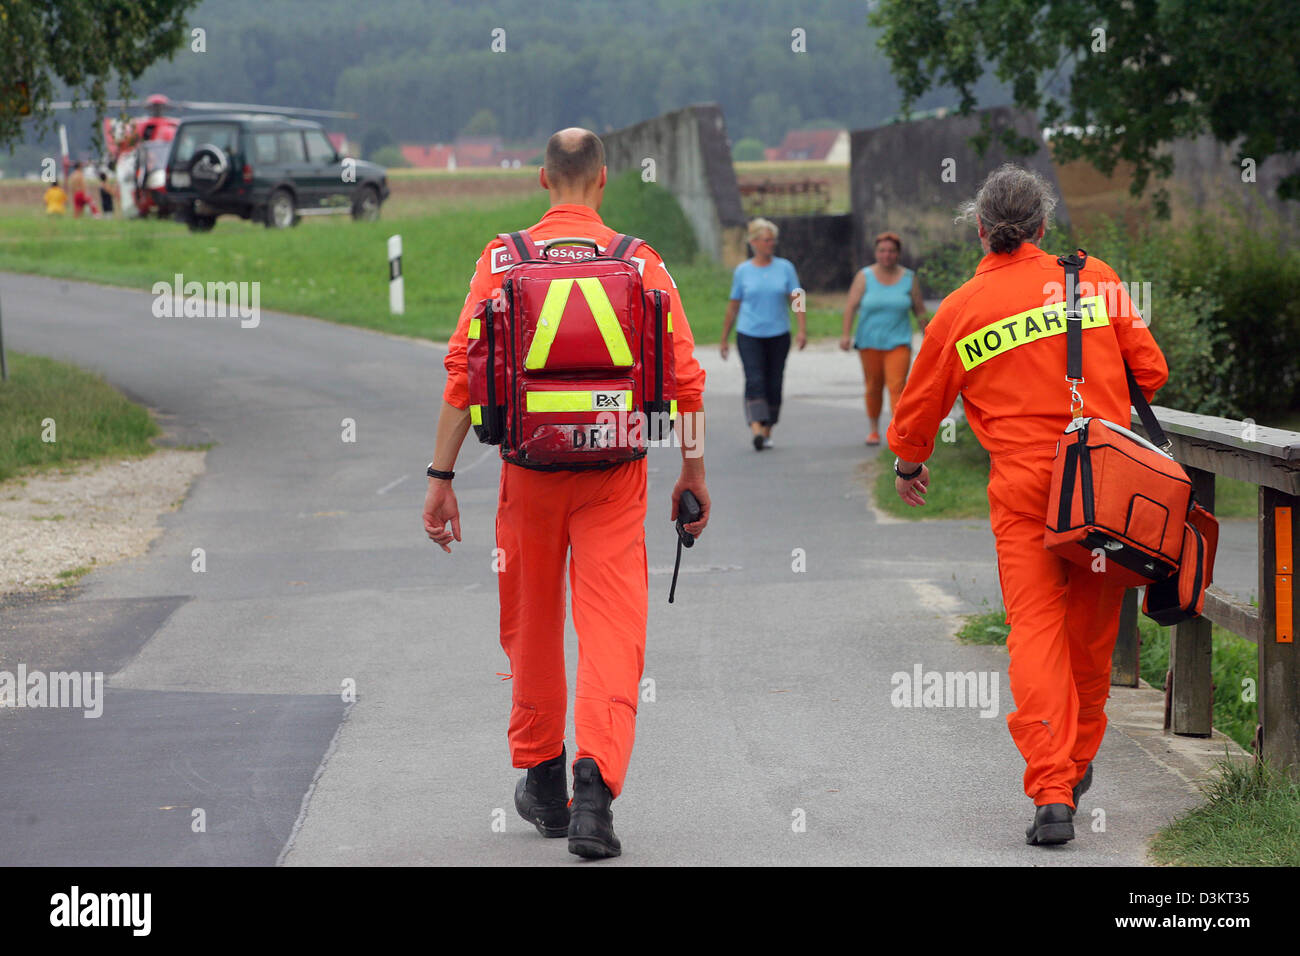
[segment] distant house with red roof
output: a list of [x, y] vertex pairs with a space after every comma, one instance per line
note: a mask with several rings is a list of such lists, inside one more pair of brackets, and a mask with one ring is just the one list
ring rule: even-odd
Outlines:
[[850, 159], [848, 130], [844, 129], [789, 130], [780, 146], [764, 151], [768, 160], [783, 161], [817, 161], [836, 164], [848, 164]]
[[505, 148], [501, 137], [462, 137], [450, 144], [401, 144], [399, 148], [403, 156], [412, 167], [444, 169], [453, 170], [466, 167], [499, 167], [516, 168], [526, 164], [542, 150], [536, 147], [518, 148]]
[[420, 168], [457, 169], [455, 151], [452, 146], [440, 144], [421, 145], [413, 144], [401, 144], [399, 148], [403, 157], [411, 167]]
[[330, 142], [334, 147], [340, 156], [351, 157], [356, 157], [360, 155], [360, 151], [356, 144], [348, 140], [346, 134], [335, 132], [330, 132], [326, 134]]

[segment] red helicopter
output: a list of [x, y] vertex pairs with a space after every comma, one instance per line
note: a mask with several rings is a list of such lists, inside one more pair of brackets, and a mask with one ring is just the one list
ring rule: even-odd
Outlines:
[[[160, 209], [159, 196], [165, 189], [165, 165], [171, 142], [181, 119], [178, 115], [163, 115], [165, 111], [188, 110], [228, 112], [232, 111], [348, 119], [358, 118], [355, 113], [315, 109], [281, 107], [254, 104], [177, 100], [155, 93], [143, 99], [107, 101], [105, 106], [123, 111], [120, 116], [103, 118], [105, 163], [114, 170], [119, 188], [119, 201], [123, 216], [146, 217]], [[61, 128], [61, 140], [63, 175], [66, 182], [71, 166], [66, 134]], [[73, 110], [93, 106], [88, 102], [65, 101], [49, 104], [52, 110]], [[127, 117], [125, 110], [142, 107], [148, 109], [145, 115]]]

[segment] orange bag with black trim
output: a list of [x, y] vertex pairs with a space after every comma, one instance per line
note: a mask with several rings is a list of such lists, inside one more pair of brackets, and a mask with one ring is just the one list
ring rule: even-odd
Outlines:
[[1128, 586], [1148, 585], [1143, 611], [1161, 624], [1170, 624], [1199, 615], [1211, 579], [1218, 534], [1215, 517], [1195, 503], [1190, 478], [1168, 452], [1170, 444], [1126, 364], [1125, 371], [1132, 400], [1152, 441], [1121, 425], [1096, 418], [1084, 418], [1077, 386], [1082, 383], [1082, 313], [1079, 308], [1078, 279], [1087, 254], [1081, 249], [1076, 255], [1058, 258], [1066, 273], [1067, 381], [1070, 385], [1073, 419], [1058, 443], [1044, 538], [1045, 547], [1064, 558]]

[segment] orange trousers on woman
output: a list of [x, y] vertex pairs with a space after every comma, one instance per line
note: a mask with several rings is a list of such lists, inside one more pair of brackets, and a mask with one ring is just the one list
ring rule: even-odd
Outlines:
[[643, 670], [648, 603], [648, 573], [644, 540], [647, 464], [644, 458], [604, 470], [542, 472], [502, 463], [496, 531], [499, 550], [500, 642], [510, 662], [513, 680], [512, 708], [508, 733], [513, 766], [525, 769], [559, 756], [564, 744], [567, 703], [564, 634], [566, 614], [565, 564], [567, 558], [579, 652], [574, 709], [576, 745], [574, 760], [592, 757], [615, 798], [620, 794], [632, 752], [639, 685]]
[[1014, 742], [1025, 760], [1024, 789], [1037, 805], [1064, 803], [1073, 806], [1072, 791], [1099, 749], [1107, 724], [1104, 707], [1109, 695], [1111, 660], [1125, 588], [1108, 583], [1102, 574], [1064, 560], [1044, 548], [1044, 532], [1055, 445], [993, 457], [988, 492], [1001, 586], [1011, 630], [1006, 644], [1010, 655], [1009, 680], [1017, 709], [1006, 717]]
[[883, 388], [887, 386], [890, 396], [891, 410], [896, 409], [906, 381], [911, 355], [911, 345], [902, 345], [889, 350], [859, 349], [866, 387], [865, 399], [868, 418], [877, 419], [881, 417]]

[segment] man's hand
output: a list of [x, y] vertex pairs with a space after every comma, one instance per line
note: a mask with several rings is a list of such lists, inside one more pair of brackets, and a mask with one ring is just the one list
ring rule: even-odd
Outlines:
[[704, 530], [710, 517], [711, 503], [702, 466], [698, 468], [693, 467], [688, 463], [684, 463], [681, 474], [672, 492], [670, 520], [675, 521], [678, 516], [680, 499], [683, 491], [689, 489], [700, 503], [701, 515], [698, 521], [683, 525], [686, 531], [696, 537]]
[[839, 348], [844, 351], [848, 351], [850, 348], [850, 337], [847, 335], [843, 335], [840, 339]]
[[729, 343], [724, 339], [720, 344], [720, 357], [725, 361], [729, 355]]
[[798, 350], [803, 350], [807, 343], [807, 336], [805, 332], [801, 331], [797, 333], [795, 342]]
[[[449, 543], [454, 539], [457, 543], [461, 541], [461, 533], [457, 500], [450, 481], [430, 478], [423, 515], [425, 529], [428, 536], [446, 552], [450, 553]], [[451, 525], [450, 531], [445, 527], [448, 521]]]
[[920, 506], [925, 504], [924, 497], [927, 491], [930, 476], [928, 467], [922, 463], [920, 475], [910, 480], [905, 480], [896, 476], [896, 490], [902, 500], [911, 506]]

